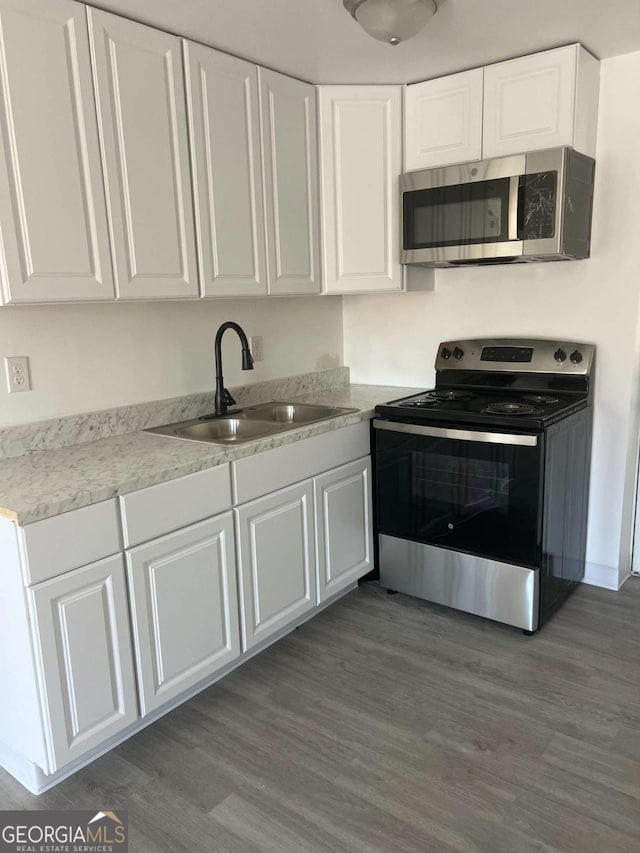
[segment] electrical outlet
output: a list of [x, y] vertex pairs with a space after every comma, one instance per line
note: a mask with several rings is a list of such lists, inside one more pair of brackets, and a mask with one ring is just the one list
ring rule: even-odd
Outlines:
[[256, 363], [264, 360], [263, 336], [250, 336], [250, 349], [254, 360]]
[[13, 393], [31, 391], [31, 384], [28, 357], [24, 356], [22, 357], [5, 357], [5, 367], [8, 393]]

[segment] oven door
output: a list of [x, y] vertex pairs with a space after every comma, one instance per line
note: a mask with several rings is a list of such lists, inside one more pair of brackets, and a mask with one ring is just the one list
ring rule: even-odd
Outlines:
[[541, 436], [532, 434], [506, 434], [382, 420], [374, 420], [377, 487], [377, 521], [379, 533], [462, 552], [512, 565], [537, 568], [541, 558], [542, 489]]

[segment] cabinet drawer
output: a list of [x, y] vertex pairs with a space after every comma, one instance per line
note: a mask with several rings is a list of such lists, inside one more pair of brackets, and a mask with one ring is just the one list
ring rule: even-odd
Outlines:
[[120, 497], [125, 547], [129, 547], [173, 531], [230, 509], [232, 504], [228, 463], [215, 468], [209, 469], [159, 484], [124, 495]]
[[24, 580], [27, 585], [35, 584], [119, 552], [122, 548], [116, 502], [112, 499], [75, 510], [18, 528], [18, 532], [22, 551]]
[[241, 504], [369, 454], [370, 450], [370, 437], [368, 420], [347, 427], [322, 434], [232, 462], [232, 478], [234, 493], [234, 504]]

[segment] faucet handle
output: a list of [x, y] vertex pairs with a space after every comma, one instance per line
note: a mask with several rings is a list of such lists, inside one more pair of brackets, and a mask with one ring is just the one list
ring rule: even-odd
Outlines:
[[225, 405], [236, 405], [236, 400], [232, 396], [228, 390], [225, 387], [223, 390], [223, 396]]

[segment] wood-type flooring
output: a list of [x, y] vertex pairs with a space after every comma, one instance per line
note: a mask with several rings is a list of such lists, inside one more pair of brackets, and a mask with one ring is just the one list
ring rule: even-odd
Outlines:
[[504, 626], [399, 595], [391, 596], [367, 583], [203, 693], [39, 798], [31, 795], [0, 770], [0, 809], [128, 809], [131, 853], [338, 853], [470, 853], [638, 853], [640, 849], [640, 580], [631, 579], [619, 594], [583, 585], [543, 629], [533, 638]]

